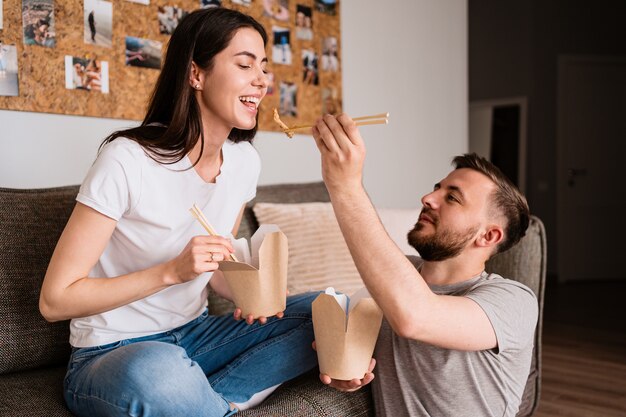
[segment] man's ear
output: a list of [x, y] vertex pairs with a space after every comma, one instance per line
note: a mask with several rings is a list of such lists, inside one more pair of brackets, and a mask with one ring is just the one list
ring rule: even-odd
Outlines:
[[501, 226], [493, 224], [487, 226], [482, 234], [480, 234], [476, 240], [476, 244], [481, 247], [490, 247], [494, 248], [503, 240], [504, 236], [504, 232]]
[[204, 77], [204, 72], [200, 69], [196, 63], [192, 61], [191, 69], [189, 76], [189, 82], [191, 87], [196, 90], [201, 90], [203, 85]]

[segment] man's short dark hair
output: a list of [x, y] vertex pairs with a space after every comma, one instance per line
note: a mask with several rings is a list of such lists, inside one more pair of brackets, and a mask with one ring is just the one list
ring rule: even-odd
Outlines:
[[507, 222], [504, 228], [504, 237], [498, 246], [496, 253], [504, 252], [516, 244], [525, 234], [529, 224], [530, 211], [526, 199], [522, 193], [500, 169], [484, 158], [473, 153], [457, 156], [453, 160], [453, 164], [456, 169], [468, 168], [479, 172], [485, 175], [496, 185], [496, 189], [491, 197], [492, 208], [499, 214], [503, 215]]

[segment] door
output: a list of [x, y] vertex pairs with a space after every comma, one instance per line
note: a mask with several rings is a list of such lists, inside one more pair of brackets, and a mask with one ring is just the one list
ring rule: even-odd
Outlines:
[[490, 161], [500, 168], [518, 187], [524, 193], [526, 186], [526, 125], [527, 99], [523, 97], [508, 98], [471, 102], [469, 108], [469, 151], [474, 152]]
[[626, 266], [624, 262], [626, 253], [626, 57], [590, 57], [568, 56], [559, 58], [558, 81], [557, 160], [557, 229], [557, 253], [558, 275], [560, 281], [617, 279], [626, 277]]

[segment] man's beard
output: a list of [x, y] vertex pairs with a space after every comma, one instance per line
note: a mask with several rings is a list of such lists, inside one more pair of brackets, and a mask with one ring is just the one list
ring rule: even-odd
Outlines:
[[472, 240], [479, 227], [471, 227], [463, 231], [459, 232], [448, 230], [443, 230], [436, 232], [432, 235], [422, 236], [419, 232], [424, 226], [418, 222], [412, 230], [407, 234], [408, 243], [417, 250], [421, 258], [426, 261], [441, 261], [455, 257], [465, 248], [468, 242]]

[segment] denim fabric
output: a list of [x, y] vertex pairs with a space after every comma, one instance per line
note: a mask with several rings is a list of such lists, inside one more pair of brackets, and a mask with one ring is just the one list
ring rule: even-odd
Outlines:
[[242, 321], [235, 321], [231, 315], [209, 316], [207, 312], [181, 327], [159, 334], [116, 342], [109, 345], [73, 349], [64, 383], [65, 399], [71, 411], [80, 416], [170, 416], [219, 417], [233, 414], [229, 409], [229, 402], [245, 402], [255, 393], [293, 378], [313, 368], [317, 363], [316, 355], [311, 346], [313, 339], [313, 328], [311, 318], [311, 303], [317, 294], [310, 293], [288, 297], [285, 315], [282, 319], [270, 318], [265, 325], [255, 324], [249, 325]]

